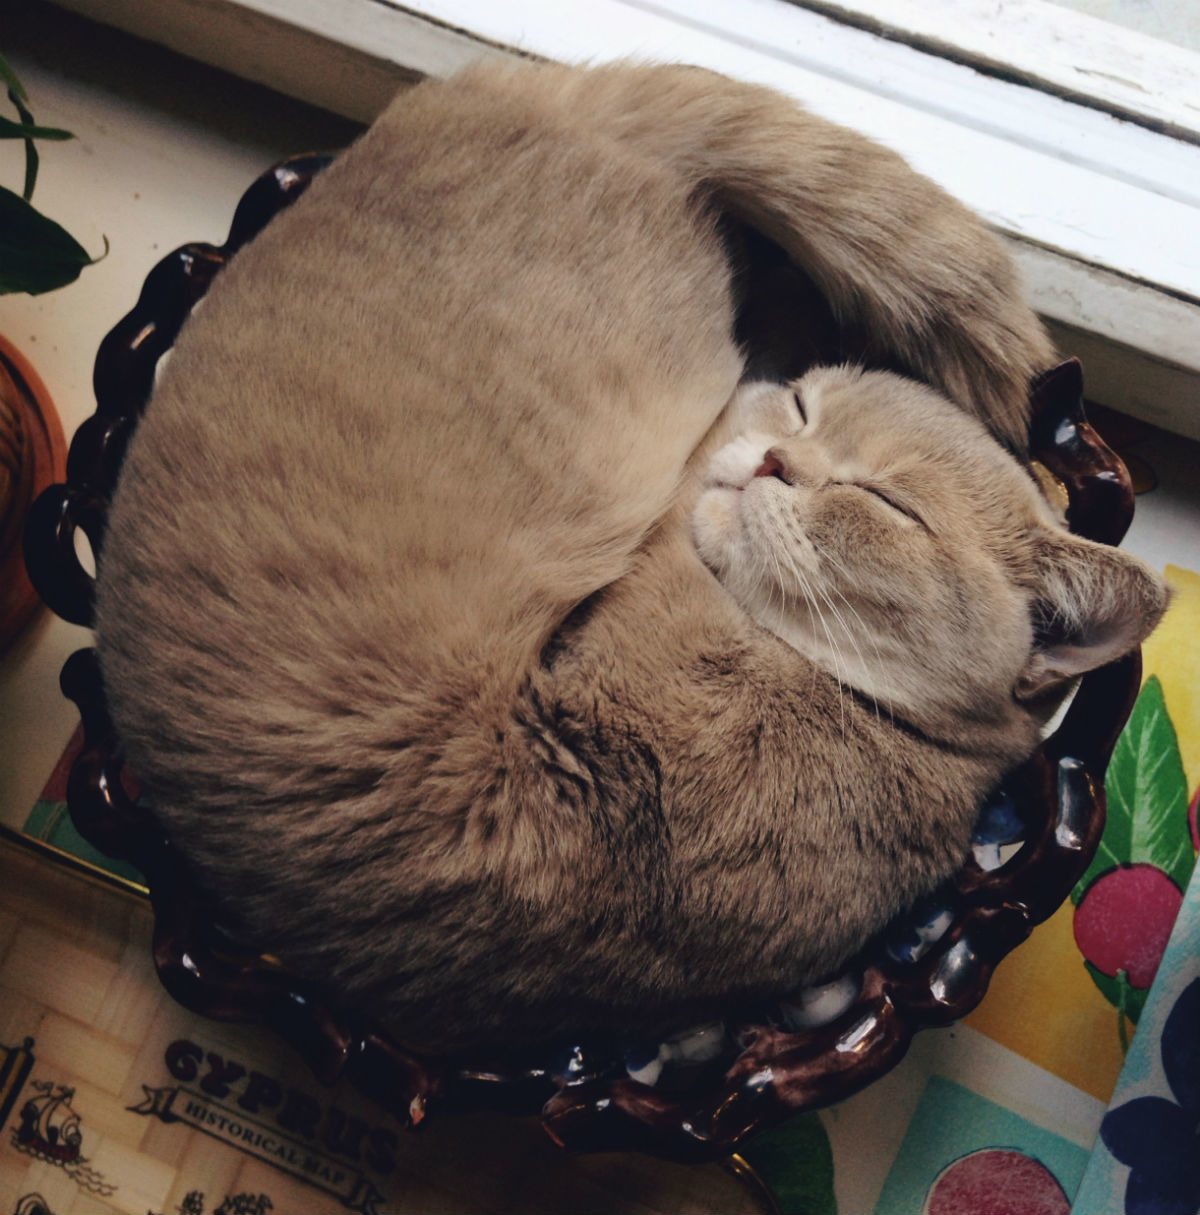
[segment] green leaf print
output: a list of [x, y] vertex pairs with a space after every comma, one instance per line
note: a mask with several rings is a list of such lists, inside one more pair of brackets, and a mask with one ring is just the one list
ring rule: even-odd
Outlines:
[[810, 1112], [791, 1117], [778, 1126], [752, 1139], [741, 1151], [741, 1155], [756, 1171], [772, 1192], [781, 1215], [837, 1215], [837, 1204], [833, 1186], [834, 1163], [828, 1135], [818, 1113]]
[[1168, 714], [1159, 678], [1150, 675], [1141, 690], [1129, 720], [1118, 741], [1105, 780], [1109, 816], [1096, 855], [1070, 895], [1077, 908], [1074, 923], [1075, 939], [1085, 956], [1084, 965], [1099, 991], [1118, 1011], [1118, 1028], [1123, 1050], [1127, 1045], [1126, 1020], [1137, 1025], [1158, 958], [1149, 955], [1165, 946], [1179, 893], [1186, 889], [1195, 860], [1188, 820], [1187, 787], [1176, 732]]
[[1090, 885], [1100, 875], [1122, 863], [1147, 863], [1161, 868], [1180, 890], [1185, 890], [1195, 861], [1188, 825], [1187, 786], [1176, 733], [1165, 705], [1160, 680], [1152, 674], [1145, 682], [1129, 720], [1118, 741], [1106, 777], [1108, 812], [1106, 827], [1095, 856], [1070, 897], [1077, 906]]
[[1117, 1009], [1122, 1010], [1130, 1022], [1137, 1024], [1149, 994], [1149, 990], [1136, 988], [1118, 978], [1110, 977], [1104, 974], [1091, 963], [1085, 960], [1084, 964], [1091, 978], [1103, 996]]

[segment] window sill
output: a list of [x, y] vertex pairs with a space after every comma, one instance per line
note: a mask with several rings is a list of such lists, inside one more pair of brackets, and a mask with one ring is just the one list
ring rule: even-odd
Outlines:
[[1093, 362], [1098, 351], [1117, 371], [1098, 394], [1107, 403], [1160, 425], [1200, 438], [1200, 145], [942, 58], [780, 0], [592, 0], [586, 7], [547, 0], [412, 0], [404, 7], [387, 0], [196, 0], [164, 4], [159, 0], [58, 0], [66, 7], [357, 119], [370, 120], [408, 72], [443, 75], [483, 55], [524, 54], [564, 60], [603, 60], [628, 55], [695, 62], [780, 88], [815, 111], [881, 139], [979, 212], [1008, 239], [1025, 273], [1031, 298], [1063, 346]]

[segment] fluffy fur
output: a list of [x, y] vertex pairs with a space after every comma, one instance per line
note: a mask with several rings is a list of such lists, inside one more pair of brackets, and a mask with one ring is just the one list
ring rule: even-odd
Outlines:
[[[1044, 691], [1137, 642], [1162, 611], [1162, 588], [1139, 563], [1065, 536], [1005, 449], [1023, 443], [1027, 378], [1051, 356], [1002, 251], [974, 218], [890, 153], [765, 91], [687, 67], [485, 67], [413, 89], [228, 267], [185, 329], [128, 451], [98, 571], [97, 636], [113, 717], [157, 811], [233, 930], [388, 1021], [409, 1042], [440, 1048], [604, 1026], [660, 1028], [817, 977], [961, 861], [977, 799], [1033, 743]], [[865, 355], [923, 379], [944, 395], [889, 374], [823, 369], [798, 385], [810, 416], [799, 428], [791, 389], [746, 392], [726, 411], [744, 368], [734, 334], [733, 277], [718, 218], [726, 212], [772, 239], [821, 286], [842, 325], [865, 335]], [[1067, 626], [1034, 641], [1034, 617]]]

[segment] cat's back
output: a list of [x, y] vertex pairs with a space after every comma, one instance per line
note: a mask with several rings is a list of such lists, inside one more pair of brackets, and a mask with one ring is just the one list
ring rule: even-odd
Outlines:
[[618, 142], [559, 97], [567, 69], [476, 72], [453, 82], [423, 84], [402, 95], [379, 122], [231, 263], [182, 333], [130, 448], [110, 517], [97, 601], [99, 643], [115, 711], [132, 736], [179, 742], [198, 722], [241, 746], [246, 729], [306, 730], [317, 742], [366, 703], [399, 703], [452, 668], [471, 671], [482, 659], [517, 671], [573, 603], [622, 572], [642, 535], [664, 509], [688, 455], [737, 380], [726, 272], [712, 222], [664, 168]]

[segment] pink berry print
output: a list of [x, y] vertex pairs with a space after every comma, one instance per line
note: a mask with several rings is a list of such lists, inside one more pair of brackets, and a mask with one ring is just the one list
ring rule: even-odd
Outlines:
[[1070, 1203], [1060, 1183], [1045, 1165], [1034, 1158], [1014, 1149], [990, 1148], [974, 1152], [955, 1161], [938, 1175], [927, 1195], [921, 1215], [1069, 1215]]
[[1149, 989], [1157, 970], [1182, 901], [1181, 891], [1161, 869], [1150, 863], [1121, 864], [1097, 878], [1088, 888], [1074, 915], [1074, 935], [1076, 943], [1084, 957], [1103, 974], [1111, 978], [1124, 969], [1131, 987]]

